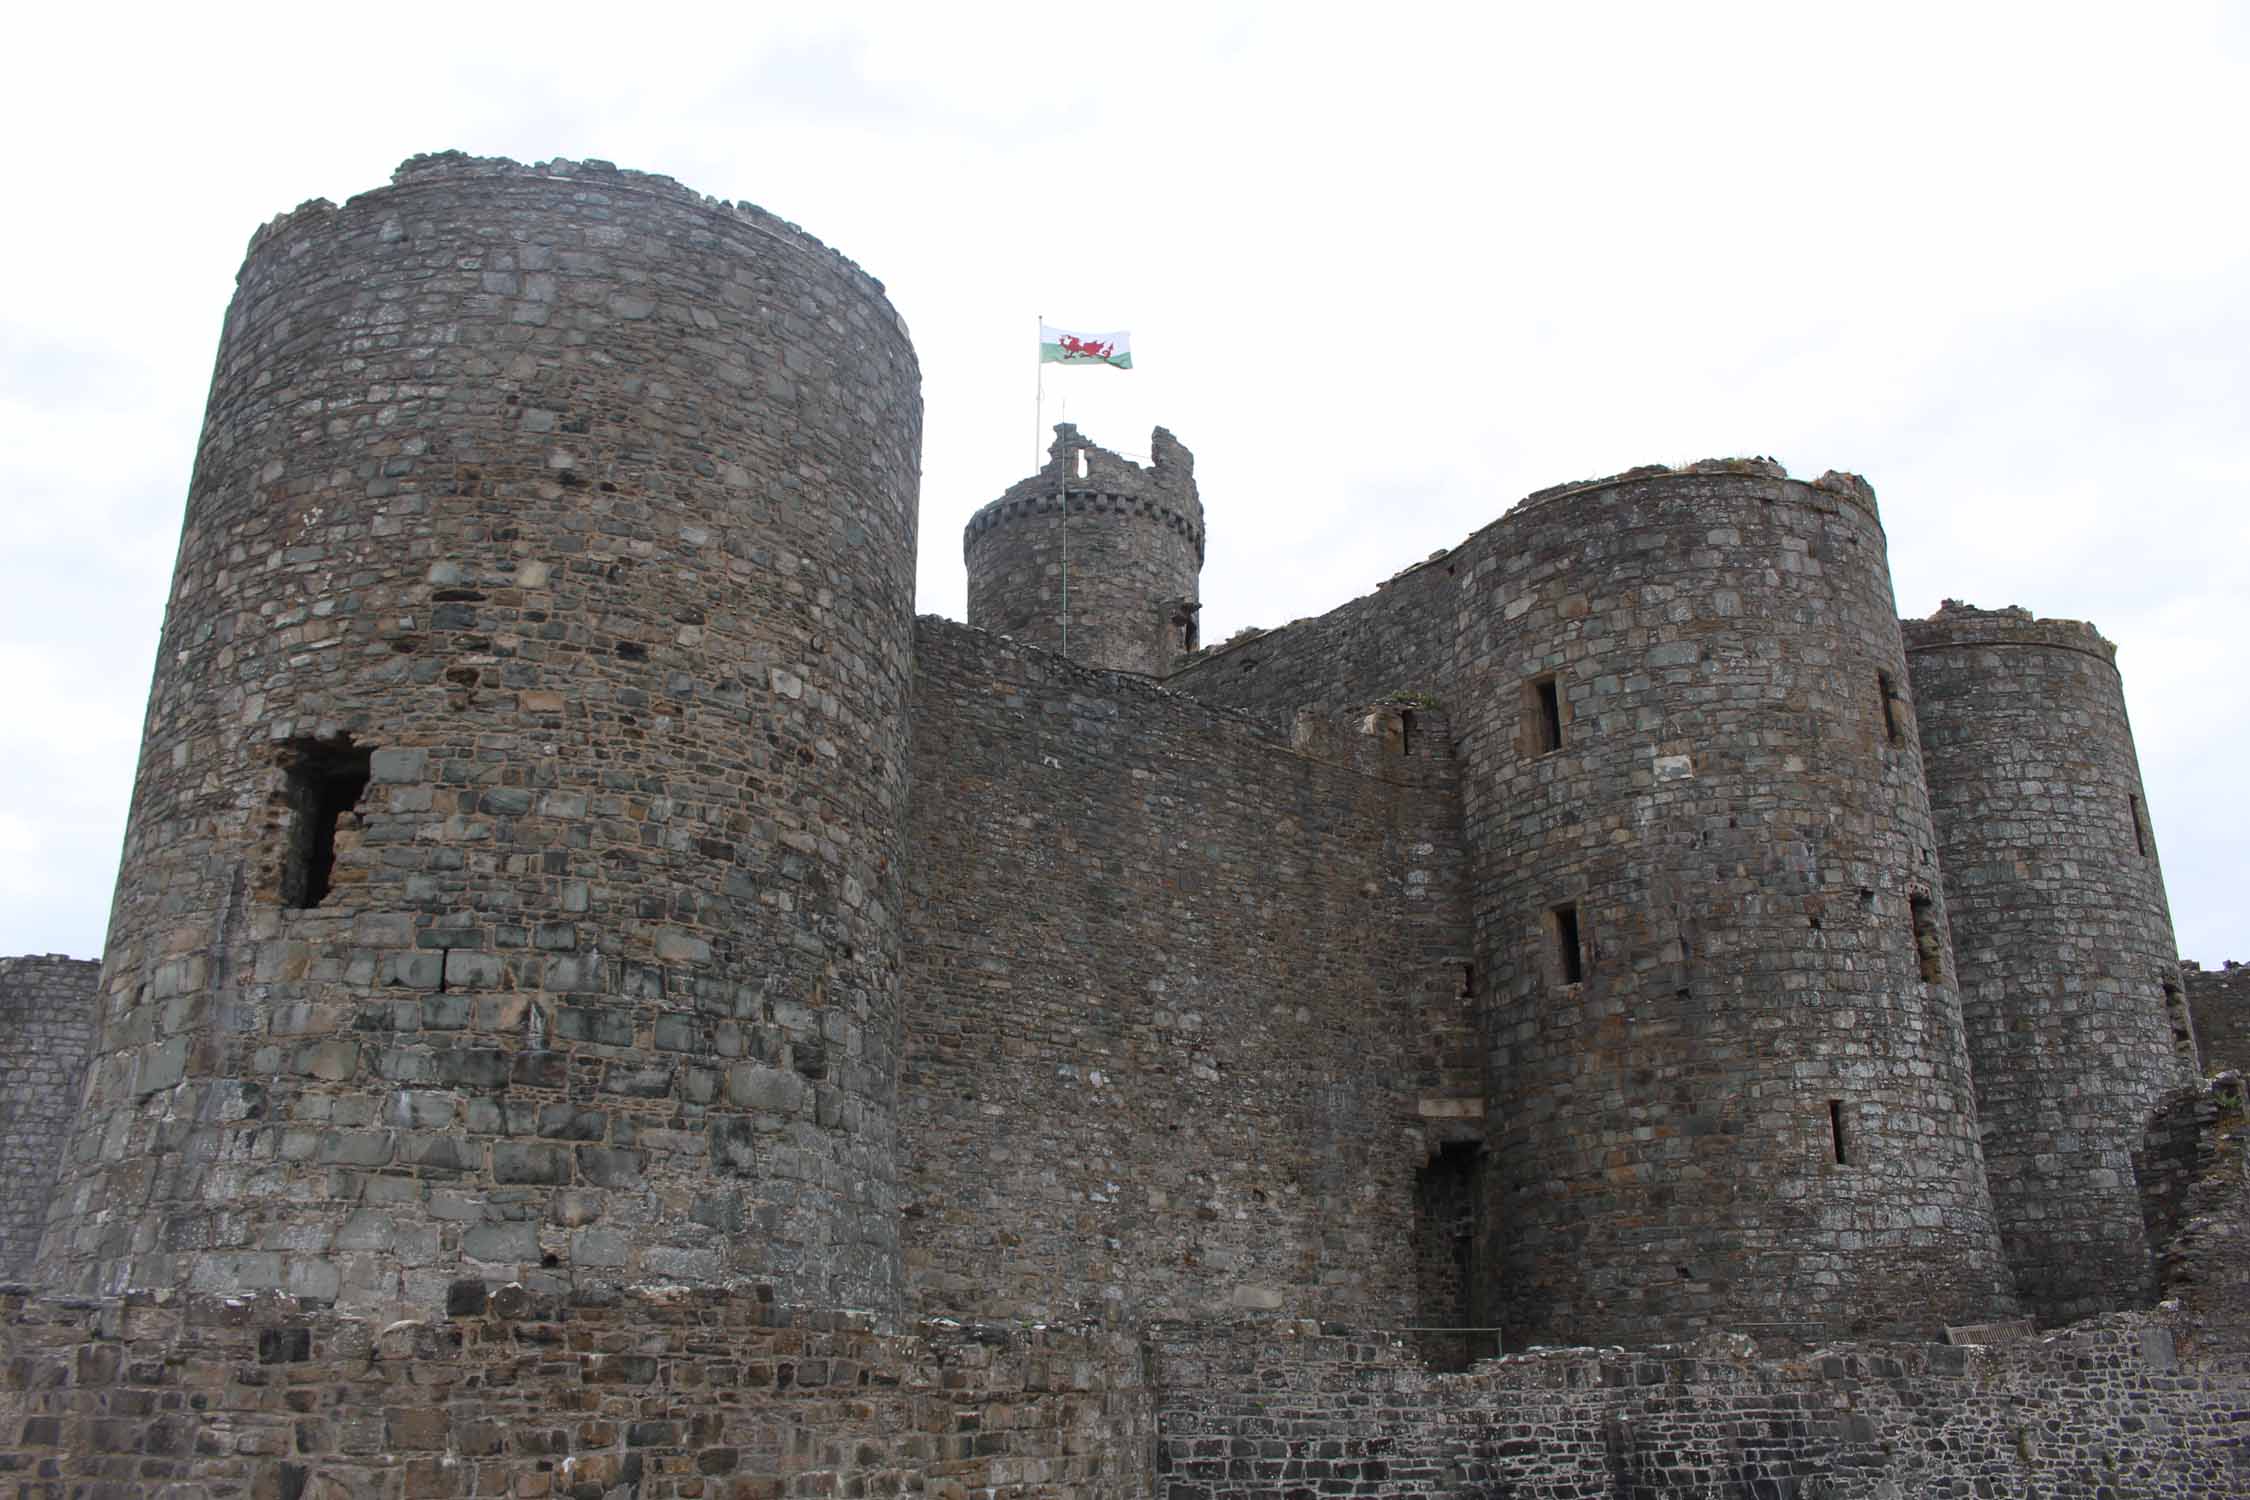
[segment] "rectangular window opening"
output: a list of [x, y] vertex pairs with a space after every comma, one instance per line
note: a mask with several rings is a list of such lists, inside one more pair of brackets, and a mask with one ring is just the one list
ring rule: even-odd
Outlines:
[[1850, 1165], [1846, 1127], [1842, 1100], [1832, 1099], [1828, 1101], [1829, 1124], [1834, 1162], [1839, 1165]]
[[1411, 754], [1415, 723], [1415, 716], [1412, 710], [1402, 710], [1399, 715], [1401, 734], [1401, 754]]
[[348, 739], [337, 742], [293, 741], [285, 764], [290, 821], [281, 880], [283, 904], [293, 908], [316, 908], [331, 891], [339, 830], [356, 831], [358, 806], [369, 784], [371, 749], [352, 746]]
[[1557, 679], [1552, 673], [1531, 680], [1526, 687], [1525, 715], [1530, 725], [1532, 751], [1537, 754], [1546, 754], [1560, 749], [1563, 744], [1563, 724]]
[[1909, 901], [1916, 955], [1921, 979], [1924, 983], [1937, 984], [1943, 982], [1943, 953], [1934, 918], [1934, 903], [1928, 895], [1910, 895]]
[[2141, 801], [2137, 795], [2129, 795], [2129, 812], [2137, 852], [2144, 857], [2149, 854]]
[[1903, 742], [1896, 709], [1896, 691], [1894, 679], [1888, 672], [1878, 672], [1878, 684], [1886, 738], [1891, 745], [1898, 746]]
[[1560, 983], [1572, 985], [1582, 982], [1585, 970], [1578, 910], [1574, 904], [1564, 904], [1551, 909], [1550, 918]]

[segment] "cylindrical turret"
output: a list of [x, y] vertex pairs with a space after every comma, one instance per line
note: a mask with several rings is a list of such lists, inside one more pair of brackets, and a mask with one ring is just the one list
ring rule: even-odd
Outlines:
[[1204, 523], [1190, 454], [1165, 428], [1154, 429], [1148, 468], [1083, 441], [1074, 424], [1058, 424], [1047, 466], [974, 514], [964, 532], [969, 624], [1055, 651], [1091, 666], [1163, 676], [1177, 655], [1198, 648], [1198, 579], [1204, 553]]
[[1495, 1142], [1488, 1214], [1500, 1265], [1491, 1293], [1510, 1343], [1669, 1341], [1719, 1326], [1794, 1341], [1869, 1331], [1917, 1331], [2009, 1309], [1982, 1160], [1918, 753], [1896, 700], [1905, 671], [1874, 497], [1854, 475], [1798, 483], [1766, 461], [1729, 461], [1628, 474], [1534, 497], [1503, 520], [1462, 590], [1466, 829], [1477, 867], [1478, 972], [1494, 976], [1487, 1017]]
[[2012, 610], [1985, 611], [1948, 602], [1935, 616], [1903, 625], [1993, 1187], [2006, 1249], [2027, 1309], [2050, 1324], [2148, 1300], [2155, 1288], [2133, 1159], [2163, 1093], [2195, 1079], [2194, 1049], [2168, 908], [2112, 646], [2089, 625]]
[[100, 1044], [42, 1254], [47, 1275], [77, 1290], [280, 1288], [354, 1307], [428, 1309], [454, 1280], [768, 1282], [786, 1299], [898, 1312], [895, 1159], [898, 903], [920, 414], [915, 356], [878, 283], [786, 222], [601, 163], [522, 165], [450, 154], [407, 161], [387, 189], [286, 214], [255, 236], [224, 328], [155, 677], [102, 981]]

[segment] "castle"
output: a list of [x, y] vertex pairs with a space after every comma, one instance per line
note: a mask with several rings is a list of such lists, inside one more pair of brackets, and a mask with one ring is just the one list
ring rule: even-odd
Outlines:
[[[2088, 1495], [2123, 1461], [2160, 1493], [2217, 1492], [2242, 1477], [2244, 1360], [2230, 1099], [2206, 1092], [2111, 646], [2085, 624], [1961, 606], [1898, 621], [1873, 491], [1846, 473], [1799, 481], [1763, 459], [1644, 469], [1536, 493], [1475, 535], [1324, 616], [1206, 647], [1197, 639], [1205, 518], [1188, 451], [1160, 428], [1143, 467], [1058, 426], [1048, 462], [968, 523], [969, 624], [912, 616], [921, 409], [914, 351], [878, 283], [789, 224], [600, 163], [524, 165], [450, 155], [410, 159], [387, 189], [282, 215], [254, 237], [222, 338], [151, 698], [107, 951], [81, 1023], [66, 1004], [80, 970], [10, 960], [42, 1031], [5, 1136], [15, 1363], [0, 1408], [1, 1454], [57, 1494], [1149, 1494], [1893, 1494], [2004, 1471]], [[2193, 1267], [2201, 1320], [2148, 1309]], [[1933, 1391], [1951, 1426], [1902, 1452]]]

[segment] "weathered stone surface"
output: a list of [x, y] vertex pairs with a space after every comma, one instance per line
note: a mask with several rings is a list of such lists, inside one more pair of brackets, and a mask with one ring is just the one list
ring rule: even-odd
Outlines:
[[[2249, 1492], [2250, 1247], [2241, 1077], [2198, 1083], [2182, 979], [2226, 1058], [2235, 972], [2178, 971], [2108, 648], [2084, 626], [1953, 609], [1899, 637], [1872, 495], [1860, 480], [1728, 459], [1559, 487], [1331, 614], [1192, 654], [1203, 515], [1187, 452], [1160, 428], [1146, 469], [1060, 429], [1051, 462], [969, 524], [972, 628], [909, 617], [918, 408], [911, 349], [877, 286], [786, 224], [598, 163], [520, 165], [447, 156], [411, 160], [389, 189], [285, 216], [255, 238], [225, 335], [188, 513], [105, 966], [0, 960], [2, 1251], [20, 1247], [60, 1159], [35, 1294], [0, 1290], [0, 1464], [30, 1494], [316, 1497], [1038, 1497], [2183, 1495]], [[2042, 1317], [2170, 1299], [2036, 1337], [2013, 1314], [2000, 1229]], [[1487, 1359], [1497, 1322], [1522, 1339], [1632, 1342]]]
[[2228, 1070], [2250, 1073], [2250, 966], [2229, 959], [2216, 968], [2206, 969], [2189, 960], [2180, 964], [2180, 980], [2187, 995], [2201, 1063], [2206, 1075]]
[[2167, 1095], [2201, 1078], [2161, 875], [2112, 646], [2087, 624], [1949, 603], [1930, 619], [1905, 622], [1914, 710], [1940, 841], [1938, 852], [1983, 1122], [1983, 1144], [2010, 1263], [2026, 1308], [2047, 1325], [2153, 1299], [2155, 1280], [2134, 1160]]
[[[341, 1269], [341, 1303], [411, 1312], [440, 1305], [464, 1255], [541, 1286], [571, 1281], [571, 1237], [514, 1217], [516, 1188], [624, 1194], [636, 1254], [778, 1282], [790, 1296], [900, 1314], [894, 1138], [901, 866], [920, 410], [915, 356], [877, 282], [787, 223], [595, 162], [526, 165], [447, 154], [410, 159], [384, 189], [281, 216], [254, 237], [224, 330], [152, 696], [108, 950], [87, 1113], [63, 1160], [45, 1258], [57, 1283], [86, 1290], [222, 1284], [226, 1266]], [[654, 1034], [682, 1015], [742, 1026], [786, 1076], [810, 1052], [850, 1111], [792, 1111], [785, 1171], [725, 1180], [751, 1196], [758, 1232], [715, 1240], [685, 1212], [715, 1181], [706, 1136], [742, 1109]], [[331, 1249], [380, 1179], [390, 1219], [437, 1233], [438, 1261], [414, 1266], [365, 1238]], [[542, 1127], [617, 1153], [577, 1178], [568, 1146], [524, 1143]], [[262, 1090], [255, 1110], [227, 1102], [244, 1080]], [[598, 1275], [631, 1277], [605, 1247]]]
[[48, 1200], [78, 1101], [78, 1092], [96, 1032], [94, 1004], [100, 964], [51, 955], [0, 958], [0, 1281], [28, 1275], [37, 1255]]
[[[915, 1000], [902, 1097], [909, 1284], [925, 1310], [1037, 1318], [1197, 1317], [1244, 1306], [1245, 1287], [1303, 1314], [1417, 1322], [1416, 1178], [1444, 1139], [1481, 1139], [1482, 1078], [1462, 984], [1469, 935], [1456, 763], [1443, 714], [1380, 704], [1302, 747], [1242, 716], [1218, 713], [1126, 674], [1097, 671], [956, 624], [920, 620], [908, 921], [914, 934], [907, 985]], [[1437, 1096], [1471, 1106], [1433, 1126], [1417, 1105]]]
[[977, 512], [964, 530], [968, 624], [1055, 651], [1088, 665], [1157, 676], [1198, 643], [1199, 575], [1205, 548], [1204, 519], [1189, 451], [1161, 426], [1153, 431], [1147, 467], [1086, 442], [1072, 423], [1058, 424], [1047, 465]]
[[[1405, 687], [1442, 699], [1459, 746], [1494, 1147], [1481, 1166], [1484, 1305], [1515, 1339], [1643, 1341], [1743, 1326], [1780, 1343], [1878, 1330], [1915, 1334], [2013, 1311], [1979, 1158], [1975, 1101], [1944, 944], [1934, 836], [1912, 735], [1889, 733], [1882, 687], [1904, 681], [1904, 663], [1873, 495], [1851, 475], [1799, 483], [1765, 460], [1643, 470], [1534, 495], [1475, 537], [1327, 616], [1228, 643], [1184, 667], [1166, 686], [1283, 721]], [[1915, 911], [1939, 960], [1926, 978]]]

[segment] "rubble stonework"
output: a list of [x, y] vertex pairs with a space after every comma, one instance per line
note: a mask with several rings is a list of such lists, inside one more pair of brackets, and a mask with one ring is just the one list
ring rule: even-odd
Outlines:
[[2202, 1065], [2208, 1074], [2226, 1070], [2250, 1073], [2250, 966], [2230, 960], [2213, 969], [2205, 969], [2193, 961], [2181, 961], [2180, 978], [2186, 992]]
[[99, 964], [52, 955], [0, 958], [0, 1280], [28, 1275], [37, 1253], [45, 1210], [68, 1129], [76, 1109], [84, 1065], [94, 1039], [94, 1000]]
[[1903, 627], [1977, 1089], [1987, 1161], [2011, 1262], [2027, 1308], [2049, 1324], [2149, 1299], [2153, 1273], [2132, 1158], [2164, 1095], [2199, 1079], [2186, 999], [2113, 647], [2083, 622], [2035, 619], [2025, 610], [1980, 610], [1950, 602], [1933, 617]]
[[1147, 467], [1084, 441], [1073, 424], [1058, 424], [1047, 465], [974, 514], [964, 531], [968, 623], [1064, 654], [1095, 667], [1158, 675], [1197, 644], [1200, 608], [1198, 582], [1205, 546], [1203, 513], [1194, 478], [1192, 456], [1166, 429], [1154, 429]]
[[1726, 1338], [1640, 1351], [1565, 1349], [1511, 1356], [1458, 1375], [1425, 1371], [1393, 1337], [1317, 1324], [1155, 1329], [1150, 1342], [1158, 1428], [1157, 1485], [1172, 1500], [1236, 1500], [1298, 1492], [1360, 1496], [1501, 1495], [1514, 1500], [1696, 1500], [1708, 1496], [1867, 1500], [1946, 1495], [2200, 1497], [2250, 1494], [2239, 1368], [2202, 1355], [2194, 1323], [2175, 1312], [2109, 1315], [2035, 1340], [1996, 1346], [1868, 1343], [1821, 1348], [1796, 1359], [1760, 1361]]
[[907, 992], [916, 997], [901, 1092], [908, 1287], [923, 1310], [957, 1315], [1144, 1320], [1276, 1308], [1404, 1326], [1419, 1322], [1411, 1255], [1418, 1173], [1463, 1128], [1482, 1139], [1480, 1072], [1462, 983], [1469, 929], [1452, 737], [1440, 712], [1377, 704], [1328, 733], [1283, 737], [1122, 674], [1101, 672], [949, 622], [925, 618], [918, 629]]
[[[766, 1278], [794, 1299], [899, 1312], [894, 1141], [901, 855], [920, 410], [918, 372], [903, 326], [872, 278], [786, 223], [600, 164], [525, 166], [446, 155], [409, 160], [386, 189], [284, 215], [255, 236], [224, 328], [149, 708], [99, 997], [102, 1036], [48, 1228], [44, 1273], [78, 1293], [174, 1286], [221, 1292], [276, 1290], [370, 1308], [427, 1309], [464, 1273], [558, 1289], [595, 1280]], [[333, 827], [326, 894], [300, 888]]]
[[1929, 810], [1904, 690], [1906, 673], [1873, 494], [1852, 475], [1801, 483], [1763, 459], [1644, 470], [1537, 494], [1464, 543], [1337, 612], [1209, 651], [1166, 683], [1208, 701], [1264, 712], [1347, 702], [1398, 681], [1442, 699], [1461, 740], [1464, 829], [1471, 860], [1494, 1146], [1486, 1173], [1480, 1275], [1510, 1342], [1677, 1339], [1724, 1327], [1797, 1342], [1959, 1323], [2011, 1305], [1984, 1177], [1968, 1061], [1946, 945]]
[[251, 1500], [860, 1496], [1112, 1497], [2109, 1495], [2250, 1493], [2250, 1227], [2240, 1078], [2201, 1083], [2113, 664], [2090, 628], [2005, 611], [1898, 624], [1872, 490], [1733, 458], [1555, 487], [1330, 615], [1195, 648], [1203, 515], [1188, 451], [1160, 428], [1145, 468], [1059, 427], [1049, 463], [969, 522], [970, 625], [910, 617], [920, 412], [914, 352], [878, 284], [789, 224], [603, 163], [516, 162], [414, 157], [386, 189], [283, 216], [254, 239], [220, 345], [103, 963], [0, 965], [18, 1082], [0, 1164], [29, 1218], [59, 1162], [38, 1261], [0, 1300], [0, 1460], [23, 1493]]

